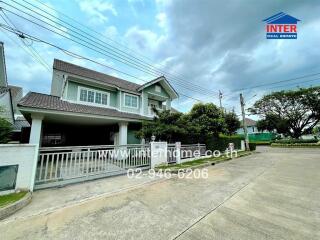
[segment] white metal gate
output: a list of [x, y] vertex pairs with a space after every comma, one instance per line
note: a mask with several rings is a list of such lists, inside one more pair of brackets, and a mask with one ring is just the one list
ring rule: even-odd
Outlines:
[[109, 146], [87, 146], [65, 147], [58, 147], [40, 148], [35, 183], [35, 189], [39, 189], [44, 188], [63, 185], [70, 183], [78, 182], [115, 175], [117, 175], [125, 173], [127, 169], [136, 168], [146, 169], [150, 168], [150, 145], [133, 145]]

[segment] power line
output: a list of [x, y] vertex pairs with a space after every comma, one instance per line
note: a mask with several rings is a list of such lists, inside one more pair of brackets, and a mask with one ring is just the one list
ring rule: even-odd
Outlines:
[[[13, 0], [11, 0], [15, 3], [52, 22], [67, 29], [68, 30], [82, 37], [79, 37], [74, 35], [69, 32], [62, 30], [56, 26], [46, 22], [38, 18], [31, 14], [27, 13], [20, 9], [9, 4], [5, 3], [7, 5], [23, 13], [28, 16], [30, 16], [46, 24], [79, 40], [93, 46], [98, 49], [103, 51], [109, 54], [108, 57], [121, 62], [137, 69], [144, 72], [158, 77], [158, 74], [163, 74], [165, 73], [171, 76], [171, 80], [176, 82], [175, 84], [179, 85], [189, 90], [193, 91], [197, 91], [202, 94], [210, 95], [212, 98], [212, 92], [200, 86], [184, 81], [170, 73], [162, 70], [162, 71], [147, 63], [135, 57], [133, 57], [120, 49], [116, 49], [122, 53], [114, 51], [114, 47], [110, 48], [111, 45], [98, 39], [91, 35], [90, 36], [95, 39], [93, 40], [87, 37], [88, 33], [87, 33], [63, 20], [62, 20], [51, 14], [46, 12], [46, 14], [51, 16], [57, 19], [78, 30], [78, 31], [71, 29], [62, 24], [51, 19], [44, 15], [39, 13], [39, 11], [35, 11]], [[28, 4], [42, 11], [44, 10], [30, 3], [25, 1], [24, 1]], [[60, 35], [62, 35], [51, 29], [46, 29]], [[84, 35], [78, 32], [79, 31], [80, 31], [86, 34]], [[88, 39], [90, 42], [89, 42], [82, 38]], [[93, 45], [91, 42], [91, 41], [97, 44]], [[187, 88], [186, 83], [190, 85]], [[43, 27], [42, 25], [36, 24], [39, 26]], [[30, 21], [30, 19], [26, 19], [26, 20]], [[64, 34], [63, 37], [67, 37]], [[129, 55], [129, 60], [127, 59]], [[73, 39], [68, 38], [69, 40]], [[97, 45], [102, 46], [98, 47]], [[78, 44], [80, 43], [76, 41]]]
[[[4, 31], [2, 30], [3, 33], [14, 43], [24, 50], [27, 54], [31, 56], [33, 60], [43, 66], [44, 68], [50, 72], [51, 72], [49, 65], [45, 62], [34, 48], [31, 48], [35, 51], [33, 51], [27, 46], [25, 44], [21, 45], [12, 38]], [[0, 17], [8, 24], [9, 24], [7, 20], [0, 14]], [[22, 43], [24, 43], [23, 40]], [[3, 11], [2, 13], [4, 14]]]
[[[66, 14], [46, 4], [39, 0], [34, 0], [47, 8], [52, 10], [77, 24], [86, 29], [114, 43], [117, 45], [122, 47], [138, 55], [152, 63], [153, 60], [145, 56], [139, 52], [129, 48], [126, 46], [118, 42], [113, 40], [113, 39], [108, 37], [93, 29], [88, 27], [80, 22], [72, 18]], [[172, 73], [183, 78], [184, 82], [185, 81], [186, 77], [182, 75], [174, 71]], [[193, 85], [201, 88], [205, 90], [209, 90], [201, 87], [203, 86], [198, 85], [193, 83]], [[122, 52], [127, 54], [127, 53], [118, 48], [112, 46], [116, 49]], [[77, 29], [85, 33], [85, 34], [89, 34], [86, 32], [81, 29], [74, 27]], [[23, 1], [28, 3], [30, 5], [35, 6], [27, 1], [23, 0]], [[165, 65], [160, 63], [159, 65], [165, 67], [167, 67]], [[56, 17], [54, 18], [59, 19], [55, 16], [52, 17]], [[61, 21], [66, 22], [64, 21], [60, 19], [60, 20]], [[140, 60], [142, 59], [136, 58]], [[41, 8], [36, 7], [39, 9]], [[66, 24], [70, 25], [69, 23]]]
[[[71, 56], [74, 56], [80, 59], [86, 60], [105, 67], [118, 72], [134, 78], [143, 82], [149, 82], [146, 80], [142, 79], [138, 77], [115, 68], [99, 62], [89, 58], [70, 51], [51, 43], [31, 35], [18, 30], [6, 25], [0, 23], [0, 27], [14, 34], [23, 39], [27, 38], [33, 41], [43, 43], [55, 48]], [[192, 97], [182, 93], [178, 92], [179, 94], [183, 96], [197, 101], [202, 102], [202, 100]]]

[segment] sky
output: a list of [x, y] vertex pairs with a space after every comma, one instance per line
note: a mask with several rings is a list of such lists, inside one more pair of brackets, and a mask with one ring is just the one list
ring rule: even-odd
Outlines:
[[[267, 0], [263, 1], [247, 0], [220, 1], [216, 0], [63, 0], [12, 0], [0, 4], [3, 9], [10, 22], [17, 29], [70, 51], [121, 71], [127, 74], [90, 62], [37, 41], [21, 40], [14, 34], [1, 30], [0, 39], [5, 45], [7, 72], [9, 84], [22, 86], [25, 93], [32, 91], [50, 94], [53, 58], [57, 58], [141, 84], [154, 78], [159, 75], [165, 75], [180, 94], [180, 99], [173, 101], [173, 106], [181, 111], [186, 112], [199, 100], [219, 105], [219, 90], [223, 93], [222, 104], [228, 111], [234, 110], [240, 114], [239, 93], [243, 93], [246, 103], [246, 107], [250, 107], [256, 100], [273, 91], [320, 85], [320, 74], [277, 84], [265, 85], [279, 81], [320, 73], [320, 14], [320, 1], [312, 0]], [[298, 40], [266, 40], [265, 24], [262, 20], [280, 12], [284, 12], [301, 20], [298, 24]], [[46, 24], [51, 24], [50, 28], [72, 39], [75, 33], [65, 26], [61, 26], [47, 19], [56, 17], [87, 33], [83, 36], [92, 36], [98, 39], [94, 46], [104, 51], [97, 52], [16, 16], [12, 12], [25, 16], [21, 11], [36, 15]], [[144, 62], [143, 72], [127, 65], [106, 54], [106, 47], [127, 57], [129, 53], [132, 61], [139, 59]], [[157, 73], [150, 74], [150, 65], [159, 69]], [[34, 51], [42, 57], [33, 57], [29, 51]], [[5, 24], [4, 20], [0, 17], [0, 23]], [[30, 11], [26, 7], [35, 11]], [[253, 88], [260, 85], [264, 86]]]

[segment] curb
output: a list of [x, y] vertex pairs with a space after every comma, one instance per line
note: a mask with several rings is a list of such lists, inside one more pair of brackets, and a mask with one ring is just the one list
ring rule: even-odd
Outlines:
[[16, 212], [30, 203], [32, 198], [32, 195], [29, 191], [24, 197], [17, 201], [2, 208], [0, 208], [0, 220], [2, 220], [8, 217]]
[[[205, 163], [198, 165], [187, 167], [179, 169], [174, 169], [166, 168], [171, 171], [170, 172], [174, 174], [178, 174], [179, 172], [180, 171], [185, 172], [189, 169], [193, 170], [196, 169], [212, 166], [220, 163], [228, 161], [239, 158], [251, 155], [253, 154], [253, 152], [249, 152], [234, 158], [228, 158], [222, 159], [216, 162], [213, 162], [215, 161]], [[162, 169], [157, 169], [156, 172], [163, 171], [165, 171]]]

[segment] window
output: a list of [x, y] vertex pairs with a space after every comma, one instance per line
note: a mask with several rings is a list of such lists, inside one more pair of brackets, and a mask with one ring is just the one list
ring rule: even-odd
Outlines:
[[108, 105], [108, 95], [106, 94], [102, 94], [102, 104], [104, 105]]
[[134, 108], [138, 108], [138, 97], [133, 95], [125, 94], [125, 106], [128, 107]]
[[89, 102], [93, 103], [94, 101], [94, 97], [95, 93], [92, 91], [88, 91], [88, 102]]
[[94, 105], [108, 105], [109, 103], [109, 99], [110, 95], [109, 93], [96, 90], [83, 88], [81, 87], [80, 89], [79, 100], [83, 102], [90, 103], [91, 103]]
[[83, 101], [87, 101], [87, 90], [83, 89], [81, 89], [80, 94], [80, 100]]
[[95, 103], [101, 104], [101, 93], [97, 92], [95, 98]]
[[161, 86], [157, 85], [155, 87], [155, 91], [157, 92], [161, 92]]

